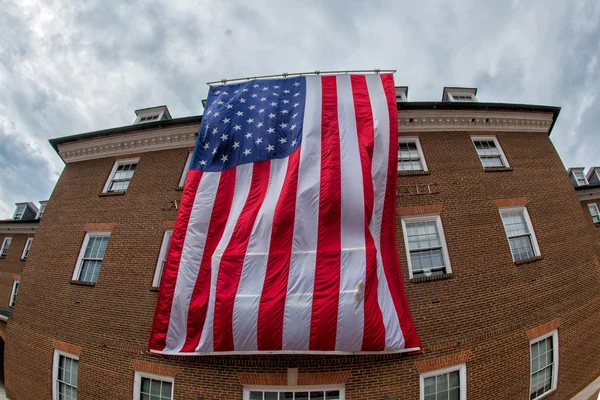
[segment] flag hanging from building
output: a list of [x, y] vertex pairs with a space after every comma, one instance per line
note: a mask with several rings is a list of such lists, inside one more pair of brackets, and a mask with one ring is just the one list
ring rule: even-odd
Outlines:
[[149, 346], [150, 351], [166, 354], [247, 353], [258, 352], [357, 352], [400, 351], [421, 348], [409, 311], [396, 254], [395, 205], [397, 157], [397, 113], [394, 83], [392, 74], [309, 76], [255, 81], [211, 87], [182, 198], [162, 279]]

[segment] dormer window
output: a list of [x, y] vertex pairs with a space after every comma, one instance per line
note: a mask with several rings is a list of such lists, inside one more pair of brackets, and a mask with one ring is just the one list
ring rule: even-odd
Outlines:
[[572, 168], [568, 170], [572, 182], [574, 186], [584, 186], [588, 185], [588, 181], [583, 171], [583, 168]]
[[593, 167], [588, 171], [587, 178], [587, 182], [591, 185], [593, 185], [600, 184], [600, 179], [598, 173], [598, 168], [600, 167]]
[[33, 203], [29, 202], [25, 202], [21, 203], [15, 203], [16, 208], [13, 216], [13, 220], [33, 220], [38, 212], [38, 208]]
[[47, 203], [47, 201], [40, 201], [40, 207], [37, 214], [35, 218], [37, 219], [41, 218], [45, 210]]
[[477, 88], [449, 87], [445, 87], [443, 91], [442, 102], [476, 102], [478, 101], [476, 97], [477, 92]]
[[164, 106], [150, 107], [152, 108], [140, 109], [135, 111], [137, 117], [133, 124], [145, 123], [172, 119], [167, 106], [163, 105]]
[[26, 206], [17, 206], [16, 210], [13, 217], [14, 220], [21, 220], [25, 212], [26, 208]]
[[407, 101], [408, 91], [408, 87], [406, 86], [401, 86], [399, 87], [395, 87], [396, 101], [399, 102], [405, 102]]

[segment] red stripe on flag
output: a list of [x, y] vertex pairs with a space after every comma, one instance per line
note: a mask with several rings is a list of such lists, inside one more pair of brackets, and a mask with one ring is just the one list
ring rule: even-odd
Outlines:
[[176, 284], [180, 261], [187, 230], [189, 220], [193, 207], [195, 197], [202, 175], [202, 171], [190, 169], [187, 175], [185, 185], [178, 212], [167, 257], [164, 268], [155, 311], [155, 316], [152, 328], [148, 349], [162, 351], [166, 344], [166, 339], [170, 320], [173, 298]]
[[299, 148], [289, 157], [285, 180], [274, 213], [266, 272], [259, 308], [257, 328], [257, 344], [258, 350], [281, 350], [284, 320], [284, 313], [293, 240], [297, 189], [299, 161], [301, 149]]
[[322, 86], [322, 109], [321, 132], [322, 137], [320, 191], [317, 247], [309, 349], [317, 351], [335, 350], [337, 326], [340, 280], [341, 252], [341, 174], [340, 143], [338, 119], [337, 85], [335, 76], [322, 76], [321, 80]]
[[374, 127], [372, 110], [365, 76], [353, 75], [351, 79], [354, 102], [360, 157], [362, 168], [364, 199], [366, 260], [366, 278], [364, 296], [364, 323], [362, 351], [381, 351], [385, 349], [385, 329], [383, 318], [378, 299], [377, 251], [369, 226], [372, 218], [374, 201], [374, 193], [372, 175], [372, 162], [374, 147]]
[[390, 128], [390, 144], [387, 180], [387, 188], [385, 196], [381, 234], [381, 240], [382, 258], [388, 286], [391, 292], [405, 341], [405, 348], [422, 347], [416, 331], [410, 313], [402, 279], [399, 268], [396, 251], [396, 189], [398, 146], [398, 127], [397, 104], [394, 85], [393, 74], [382, 74], [381, 78], [388, 104]]
[[194, 352], [199, 343], [205, 322], [208, 307], [210, 291], [212, 263], [212, 257], [215, 250], [222, 237], [233, 201], [236, 178], [236, 168], [231, 168], [221, 172], [219, 183], [212, 212], [210, 219], [208, 231], [199, 271], [191, 298], [188, 311], [187, 328], [187, 333], [185, 343], [180, 352]]
[[268, 187], [271, 161], [262, 161], [254, 164], [251, 185], [245, 205], [239, 217], [228, 245], [222, 256], [218, 274], [215, 301], [214, 318], [213, 345], [214, 351], [234, 351], [234, 345], [232, 324], [233, 310], [247, 248], [257, 215], [264, 200]]

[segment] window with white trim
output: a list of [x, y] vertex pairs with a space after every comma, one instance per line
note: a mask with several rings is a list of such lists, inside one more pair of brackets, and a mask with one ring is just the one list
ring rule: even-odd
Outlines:
[[164, 234], [159, 254], [158, 262], [157, 263], [153, 280], [152, 287], [159, 287], [160, 285], [162, 275], [168, 252], [169, 246], [171, 241], [173, 230], [166, 230]]
[[139, 122], [149, 122], [154, 121], [159, 119], [160, 114], [155, 114], [151, 115], [148, 115], [140, 117]]
[[41, 218], [44, 212], [47, 205], [47, 202], [45, 201], [41, 201], [40, 203], [40, 207], [37, 214], [35, 218], [37, 219]]
[[75, 270], [72, 279], [75, 280], [85, 282], [96, 282], [110, 236], [110, 232], [87, 232], [80, 252]]
[[448, 97], [451, 102], [477, 102], [477, 99], [475, 95], [470, 93], [456, 93], [448, 92]]
[[15, 220], [21, 220], [25, 212], [26, 208], [26, 206], [17, 206], [13, 218]]
[[531, 366], [530, 375], [530, 400], [540, 399], [550, 392], [555, 390], [557, 385], [558, 361], [558, 338], [557, 329], [542, 336], [530, 341], [530, 362]]
[[508, 162], [496, 137], [492, 136], [472, 136], [471, 138], [481, 162], [484, 168], [510, 167], [509, 166]]
[[104, 193], [117, 192], [126, 192], [139, 161], [139, 157], [134, 159], [129, 159], [117, 160], [114, 165], [103, 191]]
[[54, 355], [53, 380], [53, 400], [76, 400], [78, 393], [77, 387], [78, 385], [78, 361], [79, 357], [59, 350], [55, 350]]
[[300, 386], [286, 387], [244, 387], [243, 400], [345, 400], [345, 390], [343, 386], [337, 385], [330, 386], [324, 386], [304, 387]]
[[33, 239], [34, 238], [27, 238], [22, 254], [21, 258], [22, 260], [26, 260], [28, 256], [31, 246]]
[[426, 373], [420, 374], [420, 400], [466, 400], [466, 364], [462, 364]]
[[185, 183], [190, 166], [193, 153], [194, 152], [189, 152], [186, 161], [178, 186], [179, 188], [183, 188]]
[[10, 244], [12, 240], [12, 237], [5, 237], [2, 243], [2, 245], [0, 249], [0, 257], [6, 257]]
[[415, 137], [409, 138], [399, 137], [398, 152], [398, 171], [427, 171], [427, 167], [420, 143], [419, 139]]
[[401, 219], [409, 269], [410, 279], [451, 273], [451, 268], [444, 234], [441, 219], [439, 215], [428, 215], [424, 216], [416, 216], [404, 217]]
[[134, 379], [134, 400], [173, 400], [174, 384], [174, 378], [136, 371]]
[[10, 299], [9, 304], [10, 307], [14, 307], [17, 297], [20, 284], [20, 282], [19, 280], [15, 280], [13, 283]]
[[598, 207], [596, 203], [590, 203], [589, 205], [588, 203], [588, 208], [592, 217], [594, 223], [596, 224], [600, 223], [600, 213]]
[[540, 256], [540, 251], [530, 219], [526, 207], [513, 207], [500, 209], [501, 217], [509, 243], [512, 255], [514, 261], [526, 260]]
[[583, 171], [573, 171], [572, 174], [572, 176], [575, 182], [576, 186], [584, 186], [588, 184], [587, 180]]

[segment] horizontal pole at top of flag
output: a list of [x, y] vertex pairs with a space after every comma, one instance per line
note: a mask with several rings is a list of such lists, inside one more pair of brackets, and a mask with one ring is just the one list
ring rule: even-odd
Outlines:
[[317, 71], [294, 73], [286, 73], [271, 75], [256, 76], [240, 78], [230, 79], [222, 79], [218, 81], [208, 82], [207, 81], [207, 85], [212, 85], [219, 84], [223, 85], [231, 82], [248, 81], [272, 78], [276, 78], [281, 77], [285, 78], [294, 76], [317, 75], [347, 74], [352, 73], [371, 73], [375, 74], [386, 73], [395, 73], [397, 70], [390, 70], [372, 69], [370, 70], [362, 70], [328, 71]]

